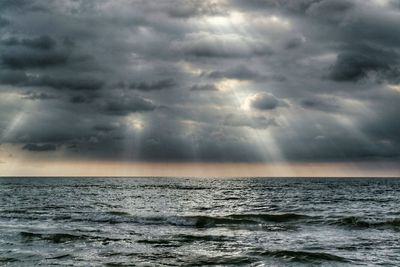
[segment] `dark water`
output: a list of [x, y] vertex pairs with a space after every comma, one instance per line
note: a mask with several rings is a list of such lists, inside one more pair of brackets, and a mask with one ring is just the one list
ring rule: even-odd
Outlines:
[[202, 266], [210, 265], [219, 266], [400, 266], [400, 179], [236, 179], [128, 178], [80, 178], [1, 178], [0, 183], [0, 265], [11, 266]]

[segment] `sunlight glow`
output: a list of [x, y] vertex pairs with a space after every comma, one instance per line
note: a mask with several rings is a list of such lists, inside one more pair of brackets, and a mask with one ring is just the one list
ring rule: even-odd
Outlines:
[[135, 114], [136, 115], [128, 115], [126, 119], [128, 124], [130, 128], [134, 130], [139, 131], [143, 130], [145, 127], [145, 125], [142, 119], [140, 118]]
[[396, 84], [390, 84], [386, 86], [388, 87], [387, 88], [395, 92], [400, 93], [400, 85], [398, 84], [394, 85]]
[[192, 64], [189, 62], [184, 61], [180, 61], [178, 65], [183, 69], [183, 71], [192, 75], [198, 76], [202, 74], [203, 72], [203, 70], [199, 67], [195, 66], [197, 65]]
[[243, 13], [237, 12], [232, 12], [228, 15], [224, 16], [215, 16], [205, 17], [204, 22], [208, 25], [212, 27], [223, 28], [228, 28], [232, 26], [233, 25], [240, 25], [244, 23], [245, 23], [245, 18]]
[[247, 83], [246, 81], [243, 81], [235, 79], [225, 79], [218, 81], [216, 84], [216, 86], [219, 90], [224, 92], [234, 90], [238, 88], [240, 86]]
[[65, 176], [79, 176], [83, 177], [98, 176], [137, 176], [141, 177], [145, 176], [182, 177], [199, 177], [197, 178], [209, 177], [290, 177], [293, 172], [299, 177], [360, 177], [364, 176], [389, 177], [398, 177], [400, 174], [400, 169], [397, 163], [393, 162], [385, 162], [374, 164], [369, 162], [347, 163], [319, 163], [315, 162], [303, 163], [290, 162], [256, 163], [184, 163], [174, 162], [170, 163], [160, 162], [149, 163], [139, 162], [119, 162], [97, 161], [58, 161], [41, 160], [33, 162], [32, 161], [22, 165], [17, 163], [13, 164], [20, 166], [17, 168], [10, 168], [11, 162], [0, 163], [0, 171], [2, 176], [59, 176], [61, 172]]

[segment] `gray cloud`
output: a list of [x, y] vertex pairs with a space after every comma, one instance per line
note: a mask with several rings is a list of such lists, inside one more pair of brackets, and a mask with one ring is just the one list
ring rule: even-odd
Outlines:
[[27, 85], [36, 86], [45, 86], [50, 87], [55, 89], [80, 90], [88, 90], [92, 91], [95, 90], [99, 90], [104, 84], [104, 82], [94, 77], [81, 77], [77, 76], [65, 77], [60, 77], [54, 78], [50, 76], [42, 76], [44, 77], [31, 78]]
[[169, 3], [164, 3], [164, 9], [171, 17], [180, 18], [186, 18], [203, 16], [208, 15], [222, 15], [226, 13], [223, 8], [215, 2], [201, 1], [202, 2], [196, 1], [187, 1], [183, 2], [177, 1], [173, 1]]
[[89, 76], [83, 76], [79, 74], [68, 76], [59, 76], [37, 75], [27, 75], [25, 72], [17, 70], [19, 71], [8, 71], [0, 72], [0, 81], [4, 84], [11, 85], [15, 85], [29, 87], [47, 87], [55, 89], [63, 90], [82, 91], [95, 91], [100, 89], [104, 86], [104, 82], [97, 77]]
[[[172, 49], [177, 52], [182, 53], [186, 55], [198, 57], [214, 57], [219, 58], [242, 57], [263, 56], [272, 54], [271, 48], [264, 42], [260, 40], [249, 39], [245, 40], [241, 40], [243, 37], [232, 34], [215, 34], [200, 32], [201, 33], [188, 34], [183, 40], [177, 41], [173, 44]], [[245, 41], [245, 44], [242, 42]]]
[[234, 0], [234, 2], [238, 3], [241, 7], [254, 9], [258, 10], [275, 9], [286, 10], [294, 12], [303, 12], [309, 8], [313, 3], [320, 1], [321, 0], [275, 0], [271, 1], [267, 0]]
[[190, 87], [191, 92], [192, 91], [218, 91], [218, 88], [213, 84], [196, 84]]
[[41, 92], [37, 92], [27, 91], [29, 92], [25, 92], [22, 94], [22, 98], [26, 99], [35, 100], [46, 100], [57, 99], [57, 97], [53, 95], [48, 94], [48, 93]]
[[0, 17], [0, 28], [5, 26], [9, 25], [9, 21], [6, 19], [2, 17]]
[[165, 79], [161, 80], [149, 82], [131, 83], [129, 86], [130, 89], [145, 91], [159, 90], [168, 89], [173, 87], [177, 85], [176, 84], [174, 80], [170, 79]]
[[15, 37], [11, 37], [2, 41], [2, 44], [6, 46], [15, 46], [19, 45], [28, 47], [33, 49], [48, 50], [54, 49], [56, 45], [56, 41], [49, 36], [45, 35], [41, 35], [41, 36], [30, 38], [25, 38], [19, 39]]
[[303, 36], [294, 36], [296, 37], [291, 37], [285, 44], [285, 48], [288, 49], [294, 49], [299, 47], [303, 44], [304, 44], [306, 40], [305, 39]]
[[276, 81], [282, 81], [286, 79], [283, 75], [266, 73], [260, 73], [257, 71], [249, 68], [243, 65], [239, 65], [234, 67], [226, 69], [227, 70], [219, 70], [213, 71], [207, 74], [208, 77], [215, 79], [227, 78], [232, 79], [244, 80], [263, 81], [269, 80]]
[[339, 112], [343, 109], [337, 99], [333, 97], [325, 96], [315, 96], [310, 98], [302, 99], [300, 103], [301, 106], [307, 109], [311, 109], [323, 111], [328, 112]]
[[335, 21], [339, 20], [345, 16], [346, 12], [347, 12], [355, 6], [355, 5], [354, 1], [346, 0], [321, 0], [323, 1], [318, 1], [309, 6], [309, 7], [306, 12], [311, 16], [315, 16], [323, 20], [328, 20]]
[[52, 144], [25, 144], [22, 149], [25, 150], [37, 152], [41, 152], [52, 151], [56, 150], [56, 146]]
[[24, 83], [29, 79], [25, 72], [17, 71], [10, 71], [6, 70], [8, 71], [0, 71], [0, 82], [4, 85], [18, 85]]
[[353, 51], [343, 52], [339, 54], [335, 63], [331, 68], [330, 74], [330, 78], [337, 81], [357, 81], [368, 76], [369, 74], [374, 73], [384, 77], [390, 71], [399, 67], [399, 57], [396, 53], [391, 51], [377, 50], [366, 47], [354, 47]]
[[133, 97], [128, 97], [114, 98], [110, 100], [107, 100], [100, 104], [102, 110], [108, 114], [113, 115], [124, 116], [130, 113], [135, 112], [143, 112], [152, 111], [156, 108], [155, 104], [151, 101], [147, 99], [137, 96]]
[[30, 52], [22, 51], [18, 53], [14, 53], [4, 54], [1, 57], [1, 61], [4, 66], [11, 69], [16, 69], [39, 68], [49, 68], [47, 67], [62, 65], [66, 63], [68, 59], [68, 55], [58, 52], [50, 52], [46, 53], [40, 52]]
[[288, 105], [285, 101], [277, 98], [273, 95], [269, 93], [264, 92], [262, 93], [258, 93], [253, 96], [249, 99], [250, 103], [249, 103], [252, 108], [259, 110], [271, 110], [275, 109], [279, 107], [287, 107]]
[[224, 119], [224, 120], [223, 124], [227, 126], [238, 127], [247, 127], [255, 129], [265, 129], [272, 126], [276, 126], [278, 125], [275, 119], [274, 118], [270, 118], [263, 116], [250, 116], [252, 117], [240, 115], [228, 114]]
[[92, 96], [85, 95], [87, 96], [81, 95], [74, 95], [70, 97], [70, 102], [76, 104], [90, 103], [93, 102], [94, 98], [96, 98], [96, 95], [90, 95]]

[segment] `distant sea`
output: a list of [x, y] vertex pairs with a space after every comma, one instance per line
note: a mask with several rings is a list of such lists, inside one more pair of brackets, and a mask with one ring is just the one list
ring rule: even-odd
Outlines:
[[400, 266], [400, 178], [245, 178], [231, 179], [141, 178], [0, 178], [0, 266]]

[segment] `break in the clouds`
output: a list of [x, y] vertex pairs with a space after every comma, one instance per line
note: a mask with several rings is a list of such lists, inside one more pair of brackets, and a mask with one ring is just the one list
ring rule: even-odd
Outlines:
[[400, 6], [396, 0], [208, 0], [201, 1], [87, 0], [43, 1], [39, 0], [3, 0], [0, 4], [0, 143], [32, 155], [56, 155], [65, 159], [75, 158], [144, 161], [270, 162], [275, 161], [354, 161], [369, 159], [392, 160], [400, 157], [400, 36]]

